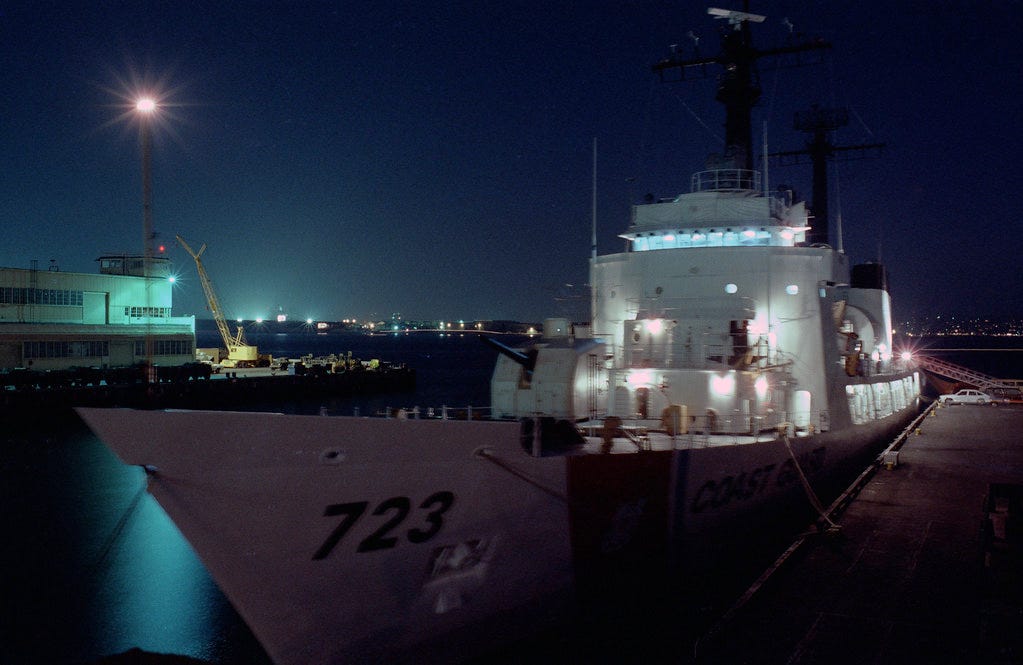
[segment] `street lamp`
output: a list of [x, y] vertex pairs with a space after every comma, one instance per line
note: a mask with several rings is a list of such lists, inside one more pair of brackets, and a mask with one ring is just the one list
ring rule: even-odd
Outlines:
[[154, 235], [152, 221], [151, 198], [151, 186], [152, 118], [157, 108], [156, 101], [148, 97], [137, 99], [136, 108], [140, 125], [140, 139], [142, 158], [143, 200], [143, 232], [144, 236], [143, 253], [143, 274], [145, 281], [146, 305], [146, 330], [145, 343], [147, 383], [155, 383], [155, 369], [153, 365], [153, 342], [150, 317], [152, 317], [150, 292], [151, 284], [153, 251], [152, 240]]
[[144, 97], [137, 100], [136, 105], [140, 126], [140, 138], [142, 158], [143, 196], [143, 222], [144, 242], [143, 247], [144, 265], [143, 270], [146, 277], [150, 277], [151, 263], [153, 255], [152, 241], [153, 237], [153, 231], [151, 201], [152, 192], [151, 187], [152, 117], [157, 108], [156, 102], [152, 98]]

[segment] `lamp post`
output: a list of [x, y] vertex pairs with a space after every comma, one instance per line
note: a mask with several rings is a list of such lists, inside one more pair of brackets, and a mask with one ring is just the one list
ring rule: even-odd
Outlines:
[[151, 126], [152, 116], [157, 107], [156, 103], [152, 98], [139, 98], [136, 104], [140, 126], [140, 139], [142, 162], [143, 208], [143, 227], [144, 237], [143, 250], [144, 264], [143, 268], [145, 277], [150, 277], [150, 268], [153, 251], [152, 241], [153, 237], [152, 213], [151, 168], [152, 136]]
[[145, 352], [146, 356], [146, 379], [149, 384], [155, 382], [155, 369], [153, 365], [153, 343], [150, 318], [152, 314], [150, 292], [151, 267], [153, 256], [153, 240], [151, 169], [152, 135], [151, 124], [153, 115], [157, 107], [156, 103], [152, 98], [144, 97], [137, 100], [136, 106], [140, 127], [140, 140], [142, 163], [143, 207], [143, 274], [145, 283], [146, 305], [144, 314], [146, 318]]

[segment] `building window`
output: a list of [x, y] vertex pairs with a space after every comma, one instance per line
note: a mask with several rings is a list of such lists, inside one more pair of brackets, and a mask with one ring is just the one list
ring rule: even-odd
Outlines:
[[44, 289], [13, 287], [0, 287], [0, 304], [29, 304], [67, 306], [83, 306], [83, 291], [63, 289]]
[[127, 306], [123, 308], [125, 316], [131, 318], [169, 318], [171, 315], [171, 308], [167, 307], [153, 307]]
[[[152, 342], [152, 355], [157, 356], [188, 355], [194, 355], [194, 352], [191, 340], [176, 340], [154, 339]], [[136, 340], [134, 345], [136, 357], [142, 357], [146, 356], [146, 340]]]
[[23, 358], [101, 358], [109, 355], [108, 341], [30, 341], [23, 343]]

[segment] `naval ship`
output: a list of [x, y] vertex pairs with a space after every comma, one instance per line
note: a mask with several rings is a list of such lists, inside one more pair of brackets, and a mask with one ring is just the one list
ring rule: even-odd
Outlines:
[[747, 524], [808, 503], [829, 474], [877, 450], [907, 425], [917, 411], [921, 377], [913, 363], [892, 354], [892, 315], [884, 268], [873, 263], [854, 266], [818, 232], [825, 223], [787, 193], [766, 192], [751, 159], [749, 120], [755, 89], [749, 26], [762, 16], [711, 9], [727, 23], [721, 55], [701, 60], [668, 59], [654, 68], [721, 65], [719, 96], [728, 113], [725, 155], [692, 177], [688, 193], [633, 206], [624, 252], [591, 257], [592, 319], [587, 326], [549, 319], [539, 340], [520, 349], [501, 345], [491, 382], [491, 418], [484, 420], [331, 417], [208, 411], [153, 411], [79, 408], [79, 415], [125, 463], [144, 467], [150, 491], [188, 540], [275, 663], [458, 661], [597, 605], [609, 609], [623, 596], [640, 609], [645, 596], [717, 555], [723, 542], [742, 538]]

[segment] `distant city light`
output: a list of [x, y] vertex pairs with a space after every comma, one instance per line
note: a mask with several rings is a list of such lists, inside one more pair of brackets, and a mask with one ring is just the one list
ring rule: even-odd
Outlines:
[[310, 325], [313, 323], [313, 319], [311, 318], [307, 318], [306, 320], [306, 324]]
[[142, 97], [136, 103], [136, 109], [143, 113], [151, 113], [156, 110], [156, 101], [148, 97]]

